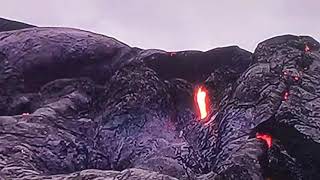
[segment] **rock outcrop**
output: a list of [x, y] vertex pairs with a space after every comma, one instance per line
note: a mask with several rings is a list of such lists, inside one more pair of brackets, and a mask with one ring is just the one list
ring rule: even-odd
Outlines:
[[[33, 28], [4, 32], [0, 34], [0, 178], [5, 179], [176, 179], [300, 179], [319, 179], [320, 164], [319, 145], [318, 92], [319, 67], [320, 58], [319, 43], [310, 37], [288, 35], [273, 38], [260, 43], [253, 54], [235, 46], [214, 49], [206, 52], [194, 51], [170, 52], [133, 48], [110, 37], [70, 28]], [[195, 92], [199, 86], [206, 89], [208, 100], [208, 117], [200, 120], [194, 98]]]
[[5, 19], [4, 18], [0, 18], [0, 32], [14, 30], [16, 30], [30, 28], [35, 27], [35, 26], [24, 23], [19, 22]]

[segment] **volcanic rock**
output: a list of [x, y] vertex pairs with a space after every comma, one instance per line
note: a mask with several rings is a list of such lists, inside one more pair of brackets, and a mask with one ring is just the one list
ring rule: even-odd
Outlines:
[[[235, 46], [214, 49], [206, 52], [195, 51], [168, 52], [160, 50], [145, 50], [131, 47], [113, 38], [85, 31], [68, 28], [42, 28], [32, 27], [26, 29], [0, 32], [0, 179], [175, 179], [289, 179], [319, 179], [320, 164], [319, 147], [319, 104], [320, 44], [310, 37], [288, 35], [275, 37], [260, 43], [253, 54]], [[208, 116], [200, 119], [195, 96], [196, 90], [200, 87], [206, 90], [208, 101]]]
[[14, 30], [16, 30], [28, 28], [35, 27], [35, 26], [24, 23], [19, 22], [6, 19], [2, 18], [0, 18], [0, 32]]

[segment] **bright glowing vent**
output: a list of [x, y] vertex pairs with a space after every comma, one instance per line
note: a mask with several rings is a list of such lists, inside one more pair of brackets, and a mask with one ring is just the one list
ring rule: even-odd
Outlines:
[[199, 110], [200, 114], [200, 118], [202, 119], [206, 118], [208, 114], [207, 109], [207, 100], [208, 96], [207, 98], [207, 93], [204, 89], [203, 87], [199, 87], [196, 93], [196, 96], [197, 106]]

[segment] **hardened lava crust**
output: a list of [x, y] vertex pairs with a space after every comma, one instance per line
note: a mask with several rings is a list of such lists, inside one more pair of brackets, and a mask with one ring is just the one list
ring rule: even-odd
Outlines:
[[[262, 180], [266, 179], [315, 180], [320, 179], [320, 44], [313, 38], [306, 36], [283, 35], [260, 42], [253, 54], [236, 46], [218, 48], [207, 51], [188, 51], [170, 52], [153, 49], [146, 50], [129, 46], [113, 38], [91, 32], [70, 28], [38, 27], [0, 19], [0, 101], [0, 179], [23, 179], [27, 180], [46, 179], [117, 179], [130, 180], [139, 179], [152, 180], [161, 179], [204, 180], [209, 179], [226, 180]], [[201, 88], [206, 96], [206, 118], [200, 118], [197, 102], [197, 94]]]

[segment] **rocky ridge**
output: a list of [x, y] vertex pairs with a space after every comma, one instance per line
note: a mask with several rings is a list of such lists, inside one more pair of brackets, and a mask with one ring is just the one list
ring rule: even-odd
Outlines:
[[[68, 28], [45, 28], [31, 27], [24, 29], [0, 32], [0, 178], [5, 179], [197, 179], [319, 179], [320, 158], [318, 154], [319, 147], [318, 98], [320, 44], [311, 37], [287, 35], [269, 39], [260, 43], [253, 54], [235, 46], [214, 49], [205, 52], [195, 51], [168, 52], [160, 50], [144, 50], [131, 47], [113, 38], [85, 31]], [[198, 86], [206, 87], [209, 99], [209, 113], [207, 119], [200, 119], [194, 103], [194, 93]], [[259, 133], [273, 138], [271, 146], [264, 140], [257, 138]]]

